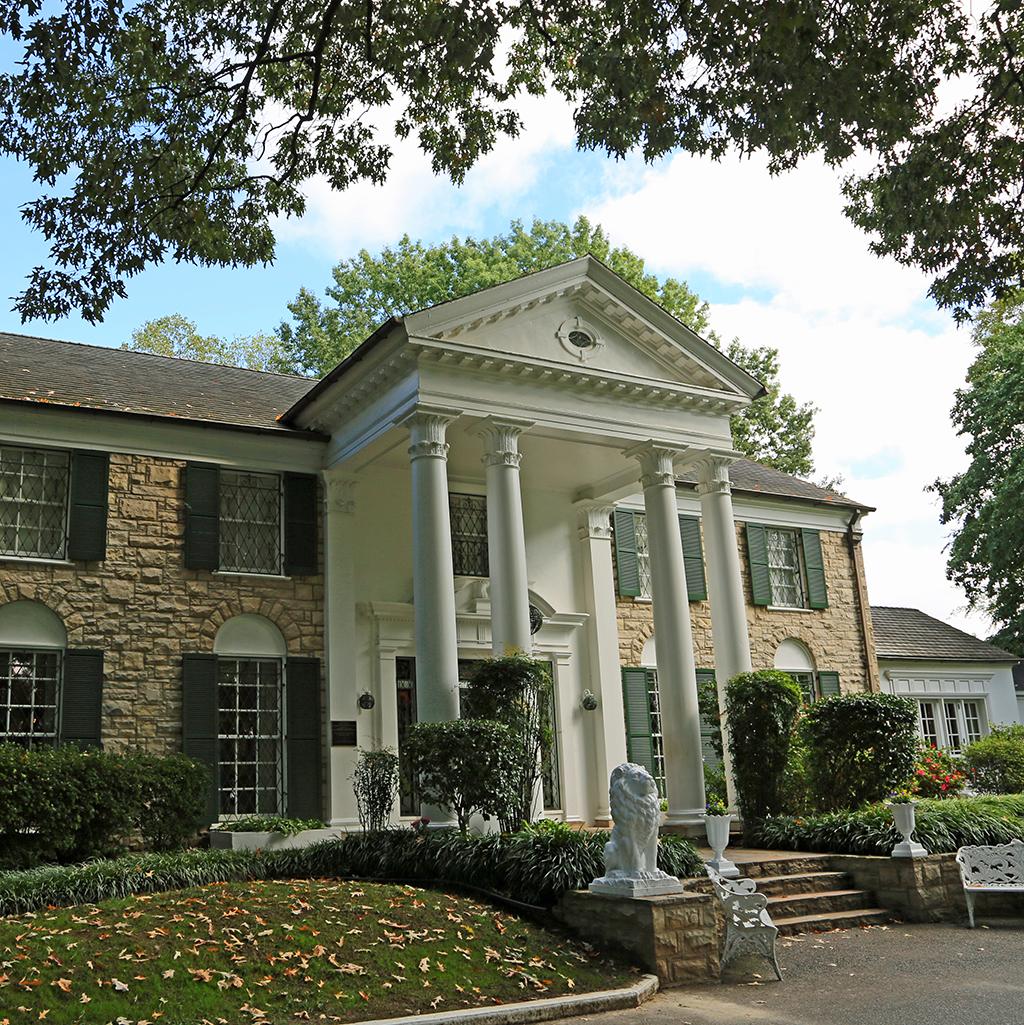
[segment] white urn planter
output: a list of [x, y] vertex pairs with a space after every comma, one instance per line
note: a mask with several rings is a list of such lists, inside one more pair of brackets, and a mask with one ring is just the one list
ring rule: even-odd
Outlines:
[[227, 828], [210, 829], [209, 835], [211, 847], [217, 849], [250, 850], [280, 850], [306, 847], [324, 840], [340, 838], [341, 830], [329, 828], [305, 830], [297, 834], [287, 835], [277, 832], [233, 831]]
[[894, 847], [891, 853], [892, 857], [914, 858], [927, 856], [929, 852], [920, 844], [912, 839], [912, 835], [916, 827], [916, 802], [890, 802], [889, 806], [897, 829], [904, 839]]
[[731, 822], [733, 817], [731, 814], [719, 815], [705, 814], [704, 819], [708, 843], [715, 855], [707, 863], [725, 878], [736, 878], [740, 874], [738, 868], [724, 856], [724, 852], [729, 843]]

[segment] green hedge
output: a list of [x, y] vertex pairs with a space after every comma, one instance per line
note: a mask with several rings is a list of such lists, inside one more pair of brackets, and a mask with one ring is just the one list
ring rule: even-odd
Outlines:
[[[758, 845], [770, 849], [808, 851], [846, 854], [888, 855], [901, 838], [894, 826], [890, 809], [882, 803], [856, 811], [802, 816], [773, 816], [761, 824], [757, 838]], [[955, 852], [960, 846], [1003, 844], [1015, 839], [1024, 840], [1024, 794], [1008, 796], [921, 800], [917, 804], [915, 837], [932, 853]]]
[[138, 831], [151, 849], [168, 850], [179, 846], [196, 831], [195, 825], [203, 806], [206, 778], [205, 768], [180, 754], [164, 758], [139, 753], [115, 754], [67, 745], [27, 750], [13, 743], [0, 746], [0, 868], [21, 868], [44, 862], [72, 862], [119, 851], [127, 837]]
[[[130, 856], [76, 866], [53, 866], [0, 874], [0, 915], [30, 912], [49, 906], [64, 906], [212, 883], [256, 879], [338, 877], [408, 880], [425, 884], [444, 882], [492, 890], [530, 905], [552, 905], [565, 890], [583, 887], [602, 870], [606, 832], [575, 832], [566, 828], [528, 831], [510, 835], [461, 836], [457, 831], [390, 830], [377, 833], [353, 834], [306, 848], [266, 852], [216, 850]], [[701, 859], [687, 839], [671, 836], [661, 839], [659, 863], [664, 870], [682, 876], [703, 874]]]

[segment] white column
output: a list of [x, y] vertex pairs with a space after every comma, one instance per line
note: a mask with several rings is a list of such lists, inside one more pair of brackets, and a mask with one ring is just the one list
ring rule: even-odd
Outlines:
[[700, 496], [702, 529], [705, 543], [719, 710], [722, 716], [725, 773], [730, 807], [735, 807], [734, 782], [728, 745], [728, 732], [725, 717], [725, 692], [728, 681], [738, 674], [751, 671], [752, 665], [744, 595], [728, 468], [732, 457], [707, 456], [697, 464], [698, 476], [697, 492]]
[[[324, 473], [326, 491], [325, 560], [325, 641], [328, 688], [328, 720], [356, 720], [358, 744], [363, 747], [374, 747], [377, 741], [372, 714], [359, 710], [357, 704], [356, 650], [356, 619], [354, 571], [354, 548], [358, 534], [355, 524], [355, 477], [331, 470]], [[355, 748], [331, 748], [328, 735], [330, 815], [332, 824], [350, 826], [358, 821], [350, 778], [354, 766]]]
[[589, 688], [597, 699], [597, 709], [581, 712], [592, 734], [591, 785], [595, 792], [588, 794], [588, 805], [597, 809], [594, 816], [597, 824], [609, 823], [611, 818], [608, 800], [608, 782], [612, 769], [627, 760], [626, 742], [618, 643], [617, 615], [612, 555], [611, 506], [590, 502], [579, 506], [578, 534], [582, 549], [585, 594], [589, 619], [586, 626], [589, 662]]
[[657, 665], [663, 727], [669, 824], [701, 824], [705, 803], [699, 712], [690, 614], [676, 496], [673, 463], [678, 452], [649, 441], [626, 452], [640, 462], [650, 552]]
[[497, 657], [516, 652], [528, 653], [533, 649], [530, 625], [526, 551], [519, 466], [521, 458], [518, 448], [518, 436], [532, 424], [527, 421], [491, 417], [473, 431], [484, 440], [487, 490], [488, 547], [492, 632], [492, 653]]
[[447, 473], [446, 429], [459, 413], [432, 407], [421, 407], [401, 422], [409, 429], [411, 440], [409, 451], [412, 479], [413, 577], [415, 624], [417, 717], [422, 722], [450, 721], [459, 718], [457, 632]]

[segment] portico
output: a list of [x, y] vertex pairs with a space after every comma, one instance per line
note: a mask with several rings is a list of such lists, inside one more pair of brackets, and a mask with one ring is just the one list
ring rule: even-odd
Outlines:
[[[729, 360], [589, 257], [388, 323], [310, 393], [289, 416], [330, 436], [327, 478], [333, 495], [346, 496], [329, 505], [326, 537], [328, 576], [327, 638], [332, 722], [356, 719], [359, 746], [399, 743], [400, 671], [414, 659], [414, 716], [421, 721], [455, 718], [459, 712], [460, 661], [524, 650], [551, 661], [555, 687], [558, 803], [549, 813], [571, 820], [607, 820], [607, 774], [626, 757], [610, 520], [614, 504], [641, 491], [646, 513], [665, 745], [668, 822], [685, 826], [697, 822], [704, 805], [699, 713], [686, 577], [674, 482], [679, 467], [698, 464], [718, 679], [751, 667], [729, 487], [729, 415], [757, 395], [761, 386]], [[453, 559], [452, 495], [485, 503], [487, 574], [463, 575]], [[333, 822], [351, 824], [351, 747], [332, 747]]]

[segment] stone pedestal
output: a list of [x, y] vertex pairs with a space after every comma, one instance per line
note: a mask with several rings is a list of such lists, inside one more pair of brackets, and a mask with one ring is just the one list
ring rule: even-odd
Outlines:
[[569, 891], [553, 909], [554, 916], [574, 933], [600, 947], [616, 948], [658, 976], [661, 986], [675, 986], [709, 981], [719, 978], [719, 923], [716, 913], [716, 899], [709, 894], [686, 893], [638, 898], [599, 895], [585, 891]]
[[591, 882], [588, 888], [591, 893], [604, 896], [621, 897], [647, 897], [651, 896], [683, 893], [683, 887], [678, 878], [665, 874], [661, 877], [646, 879], [619, 877], [601, 877]]

